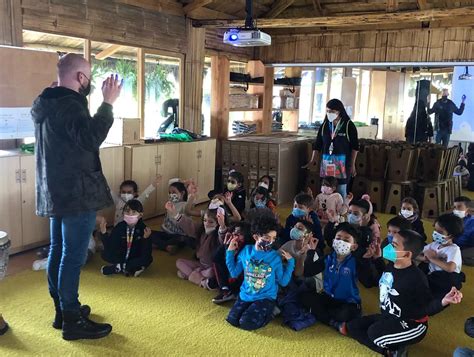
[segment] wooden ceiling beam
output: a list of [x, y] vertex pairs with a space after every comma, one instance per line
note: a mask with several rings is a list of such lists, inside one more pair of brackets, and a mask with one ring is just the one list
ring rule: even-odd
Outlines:
[[197, 20], [201, 20], [217, 18], [222, 19], [237, 19], [238, 17], [230, 14], [210, 9], [206, 7], [201, 7], [190, 12], [186, 14], [189, 18]]
[[184, 12], [187, 14], [195, 10], [203, 7], [213, 2], [215, 0], [194, 0], [192, 1], [183, 7]]
[[386, 11], [389, 12], [394, 12], [398, 11], [398, 0], [387, 0]]
[[[466, 6], [461, 8], [445, 9], [438, 9], [385, 13], [380, 13], [345, 16], [330, 16], [307, 18], [280, 18], [274, 19], [260, 18], [258, 22], [259, 28], [286, 28], [309, 27], [350, 27], [368, 25], [378, 25], [394, 23], [434, 21], [457, 18], [468, 18], [474, 25], [474, 6]], [[231, 28], [244, 26], [244, 20], [229, 20], [222, 19], [218, 20], [206, 20], [194, 21], [193, 25], [199, 27], [222, 28]]]
[[138, 7], [143, 9], [165, 13], [172, 15], [179, 16], [184, 16], [183, 8], [181, 4], [173, 0], [116, 0], [117, 3], [122, 4]]
[[121, 49], [123, 46], [114, 44], [109, 46], [96, 55], [95, 54], [95, 59], [99, 60], [103, 60], [107, 58]]
[[320, 16], [324, 15], [324, 11], [321, 5], [320, 0], [312, 0], [314, 10], [317, 15]]
[[264, 17], [269, 18], [275, 18], [279, 15], [289, 7], [296, 1], [294, 0], [277, 0], [273, 3], [272, 7], [268, 13], [266, 13]]

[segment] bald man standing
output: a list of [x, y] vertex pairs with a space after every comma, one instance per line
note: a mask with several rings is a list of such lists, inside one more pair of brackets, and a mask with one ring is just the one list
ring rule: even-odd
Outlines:
[[90, 308], [86, 305], [81, 306], [78, 297], [80, 270], [86, 260], [88, 244], [95, 225], [96, 211], [114, 204], [102, 170], [99, 155], [99, 147], [105, 139], [113, 121], [112, 105], [120, 95], [122, 84], [112, 75], [103, 82], [102, 91], [104, 100], [93, 118], [89, 114], [87, 98], [91, 87], [91, 65], [82, 57], [75, 54], [68, 54], [59, 60], [57, 67], [58, 71], [58, 85], [53, 88], [46, 88], [33, 103], [32, 117], [35, 124], [36, 184], [36, 205], [37, 215], [50, 217], [50, 238], [51, 242], [47, 270], [49, 291], [54, 303], [56, 312], [53, 328], [62, 329], [63, 339], [70, 340], [103, 338], [112, 331], [112, 325], [96, 323], [88, 319]]

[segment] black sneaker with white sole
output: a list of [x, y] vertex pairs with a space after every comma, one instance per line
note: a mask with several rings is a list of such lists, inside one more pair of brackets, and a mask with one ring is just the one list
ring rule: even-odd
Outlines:
[[220, 304], [229, 301], [236, 300], [237, 298], [236, 296], [231, 290], [227, 289], [222, 289], [220, 293], [215, 297], [212, 300], [212, 302], [216, 304]]
[[119, 264], [112, 264], [114, 265], [102, 266], [101, 270], [102, 274], [106, 276], [111, 275], [117, 274], [121, 273], [122, 269], [121, 269]]

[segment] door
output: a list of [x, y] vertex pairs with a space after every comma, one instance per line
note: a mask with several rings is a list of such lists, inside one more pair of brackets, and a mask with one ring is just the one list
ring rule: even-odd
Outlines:
[[198, 186], [198, 197], [196, 202], [200, 203], [200, 198], [204, 195], [203, 194], [207, 196], [207, 192], [202, 191], [206, 189], [201, 186], [199, 181], [198, 172], [198, 151], [200, 147], [200, 142], [190, 142], [186, 143], [179, 143], [179, 176], [181, 180], [193, 179]]
[[216, 145], [216, 140], [207, 140], [205, 141], [198, 142], [199, 145], [198, 150], [198, 182], [200, 189], [198, 198], [199, 202], [203, 202], [208, 201], [208, 192], [214, 189], [215, 179]]
[[[124, 148], [120, 146], [121, 147], [112, 147], [104, 148], [100, 149], [100, 155], [102, 170], [112, 194], [117, 195], [119, 191], [120, 184], [124, 181]], [[115, 208], [116, 207], [112, 206], [108, 208], [100, 211], [98, 214], [104, 216], [107, 220], [107, 222], [112, 223], [114, 220]]]
[[36, 193], [35, 186], [35, 157], [31, 155], [20, 157], [21, 179], [21, 202], [22, 212], [21, 216], [22, 222], [22, 244], [25, 248], [30, 245], [47, 242], [49, 241], [49, 219], [46, 217], [40, 217], [36, 215], [36, 204], [35, 197]]
[[[136, 146], [132, 147], [131, 158], [131, 179], [137, 183], [139, 192], [140, 193], [156, 180], [157, 170], [157, 145], [144, 145], [142, 146]], [[144, 210], [144, 217], [146, 218], [151, 217], [156, 215], [156, 194], [152, 194], [143, 202]]]
[[19, 156], [9, 157], [0, 158], [0, 188], [1, 186], [0, 195], [0, 230], [7, 232], [11, 241], [11, 252], [18, 252], [22, 245], [22, 238], [21, 205], [21, 184], [20, 161]]
[[157, 214], [165, 214], [165, 204], [168, 200], [168, 183], [170, 179], [180, 177], [179, 167], [180, 151], [180, 143], [166, 143], [158, 145], [158, 156], [157, 173], [162, 176], [162, 182], [161, 186], [157, 188], [157, 192], [156, 196], [157, 200], [157, 205], [156, 210]]

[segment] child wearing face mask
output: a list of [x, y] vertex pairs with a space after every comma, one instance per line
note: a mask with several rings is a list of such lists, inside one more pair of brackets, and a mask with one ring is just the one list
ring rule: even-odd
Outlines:
[[335, 238], [333, 242], [333, 252], [324, 258], [322, 256], [318, 259], [323, 261], [324, 290], [320, 293], [310, 291], [302, 293], [300, 297], [301, 303], [315, 316], [317, 321], [333, 326], [337, 329], [340, 323], [349, 321], [360, 316], [361, 308], [361, 300], [357, 283], [357, 263], [356, 259], [352, 254], [358, 247], [359, 234], [356, 228], [347, 223], [343, 223], [337, 226]]
[[188, 196], [187, 189], [184, 183], [176, 179], [174, 179], [169, 181], [169, 192], [168, 201], [165, 206], [166, 212], [162, 227], [162, 231], [153, 232], [152, 239], [153, 243], [158, 249], [167, 251], [171, 254], [175, 254], [179, 247], [185, 246], [191, 230], [194, 235], [194, 231], [189, 226], [189, 222], [186, 221], [187, 225], [183, 228], [183, 224], [180, 221], [181, 217], [186, 216], [186, 207]]
[[[255, 245], [247, 245], [236, 255], [239, 243], [237, 238], [232, 239], [226, 254], [226, 261], [231, 277], [236, 278], [243, 273], [244, 279], [239, 296], [228, 315], [227, 320], [231, 325], [246, 330], [253, 330], [263, 327], [271, 321], [273, 312], [276, 302], [278, 286], [286, 286], [290, 281], [295, 265], [294, 259], [285, 251], [279, 252], [271, 248], [277, 238], [278, 224], [273, 217], [263, 215], [254, 219], [251, 229], [255, 241]], [[285, 265], [282, 260], [288, 261]]]
[[[385, 356], [406, 355], [407, 346], [420, 342], [426, 334], [428, 329], [428, 316], [434, 315], [450, 304], [460, 303], [462, 299], [462, 293], [453, 287], [443, 298], [433, 298], [426, 277], [420, 269], [414, 264], [413, 259], [419, 255], [423, 246], [423, 240], [417, 232], [406, 230], [395, 234], [391, 243], [381, 251], [380, 245], [372, 245], [373, 253], [372, 258], [377, 269], [374, 280], [379, 282], [380, 295], [379, 297], [381, 313], [357, 318], [349, 322], [339, 325], [339, 332], [355, 339], [372, 350]], [[382, 257], [390, 261], [386, 267]]]
[[337, 192], [338, 183], [336, 177], [328, 176], [322, 179], [321, 188], [321, 193], [317, 195], [314, 203], [314, 207], [315, 207], [323, 229], [329, 221], [328, 212], [331, 212], [333, 216], [332, 220], [339, 222], [341, 216], [345, 214], [348, 208], [344, 204], [344, 200], [340, 193]]
[[381, 247], [382, 249], [386, 247], [387, 245], [392, 243], [393, 237], [396, 234], [402, 230], [410, 230], [412, 229], [411, 224], [409, 221], [404, 218], [400, 216], [395, 216], [387, 222], [387, 229], [388, 231], [387, 238], [382, 242]]
[[[424, 261], [428, 264], [428, 281], [432, 294], [436, 297], [443, 296], [450, 291], [452, 286], [460, 290], [465, 279], [464, 273], [461, 272], [462, 262], [461, 250], [453, 241], [463, 233], [463, 221], [458, 217], [453, 214], [445, 214], [438, 217], [435, 223], [433, 234], [433, 242], [425, 246], [423, 250]], [[419, 266], [423, 269], [423, 265]]]
[[276, 217], [277, 213], [276, 208], [277, 208], [275, 202], [271, 198], [267, 189], [262, 186], [260, 186], [256, 188], [252, 194], [251, 199], [251, 203], [250, 208], [267, 208], [271, 210], [275, 215]]
[[300, 193], [295, 196], [293, 210], [286, 220], [285, 227], [279, 239], [279, 245], [281, 246], [291, 240], [290, 233], [291, 230], [299, 220], [304, 220], [309, 222], [312, 226], [313, 237], [318, 238], [318, 248], [322, 250], [325, 246], [324, 244], [321, 225], [318, 217], [315, 211], [312, 210], [314, 202], [311, 195], [304, 193]]
[[246, 191], [244, 187], [243, 188], [244, 182], [244, 178], [241, 173], [234, 170], [230, 170], [226, 186], [224, 190], [224, 196], [228, 192], [232, 192], [232, 202], [238, 211], [241, 216], [245, 210], [246, 200]]
[[471, 201], [468, 197], [463, 196], [457, 197], [454, 201], [453, 214], [457, 216], [463, 220], [464, 225], [464, 229], [462, 234], [454, 240], [454, 243], [460, 247], [463, 263], [468, 266], [474, 266], [474, 217], [470, 213]]
[[137, 277], [153, 262], [152, 251], [152, 246], [150, 238], [151, 233], [151, 229], [146, 226], [142, 219], [143, 213], [143, 206], [140, 201], [133, 199], [126, 202], [123, 211], [123, 220], [115, 226], [110, 234], [107, 233], [106, 221], [101, 223], [101, 238], [104, 245], [104, 249], [102, 253], [102, 258], [112, 265], [102, 266], [101, 271], [103, 275], [123, 274], [127, 276], [132, 276]]
[[[204, 215], [202, 225], [196, 231], [195, 235], [192, 237], [196, 239], [196, 256], [198, 260], [178, 259], [175, 264], [178, 270], [177, 274], [180, 278], [185, 279], [208, 290], [214, 290], [218, 288], [213, 267], [213, 258], [221, 243], [218, 236], [218, 213], [221, 220], [225, 220], [225, 215], [222, 208], [218, 209], [212, 210], [208, 209]], [[193, 220], [188, 217], [183, 217], [180, 222], [189, 221]]]
[[250, 233], [250, 224], [242, 221], [234, 223], [229, 227], [227, 227], [221, 214], [217, 215], [219, 226], [219, 239], [222, 244], [217, 250], [213, 258], [213, 266], [220, 291], [218, 295], [211, 300], [216, 304], [219, 304], [236, 299], [242, 282], [241, 277], [235, 279], [231, 279], [229, 273], [226, 263], [226, 252], [231, 240], [235, 238], [238, 242], [238, 246], [236, 250], [236, 255], [246, 244], [252, 244], [253, 240]]
[[424, 228], [423, 223], [420, 218], [420, 212], [419, 207], [417, 201], [411, 197], [407, 197], [402, 200], [400, 215], [409, 221], [412, 225], [412, 229], [421, 235], [424, 243], [427, 239]]

